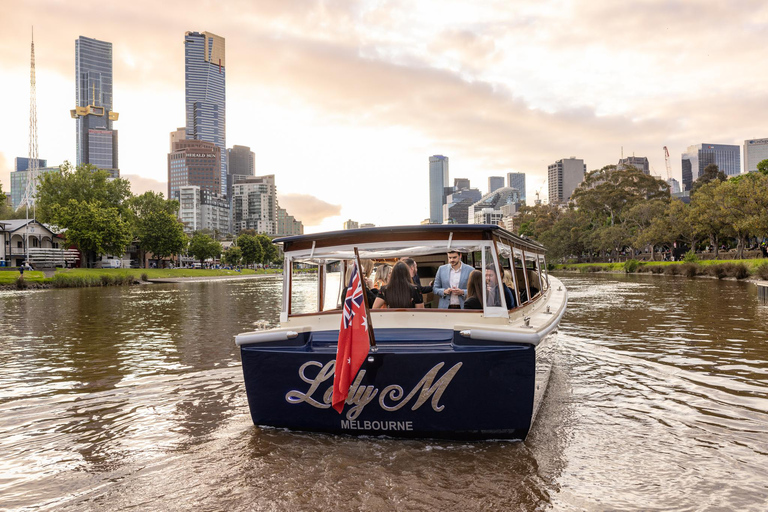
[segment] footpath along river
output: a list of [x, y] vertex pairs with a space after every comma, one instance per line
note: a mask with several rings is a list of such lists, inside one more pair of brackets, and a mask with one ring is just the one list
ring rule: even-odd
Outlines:
[[567, 275], [561, 277], [570, 292], [569, 310], [560, 327], [558, 355], [543, 408], [527, 441], [466, 443], [338, 437], [258, 428], [251, 425], [234, 336], [260, 319], [277, 323], [281, 285], [280, 277], [128, 287], [0, 292], [0, 510], [406, 510], [660, 510], [719, 510], [764, 511], [768, 505], [768, 306], [758, 303], [754, 284], [651, 276]]

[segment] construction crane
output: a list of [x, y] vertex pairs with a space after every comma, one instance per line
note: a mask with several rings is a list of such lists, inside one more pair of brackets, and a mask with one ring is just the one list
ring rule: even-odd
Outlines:
[[669, 154], [667, 146], [664, 146], [663, 149], [665, 157], [666, 170], [667, 176], [667, 181], [671, 180], [671, 171], [669, 159]]

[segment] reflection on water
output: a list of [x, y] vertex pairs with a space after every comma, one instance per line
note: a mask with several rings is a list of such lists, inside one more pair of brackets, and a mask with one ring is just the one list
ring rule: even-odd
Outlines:
[[[574, 510], [762, 510], [768, 498], [768, 485], [762, 475], [768, 459], [768, 342], [768, 306], [758, 304], [753, 284], [650, 276], [589, 276], [564, 276], [571, 302], [559, 334], [559, 351], [547, 396], [530, 437], [523, 443], [466, 443], [334, 437], [254, 427], [250, 421], [234, 337], [261, 319], [277, 324], [281, 290], [279, 278], [114, 288], [0, 292], [0, 509], [50, 509], [263, 510], [332, 509], [353, 510]], [[296, 295], [311, 301], [317, 284], [312, 276], [301, 276]]]

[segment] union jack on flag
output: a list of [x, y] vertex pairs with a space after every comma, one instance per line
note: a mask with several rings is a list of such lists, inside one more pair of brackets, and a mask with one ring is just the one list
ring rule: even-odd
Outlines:
[[349, 388], [351, 384], [368, 355], [370, 344], [367, 316], [364, 301], [362, 281], [356, 264], [353, 264], [351, 275], [344, 301], [337, 348], [332, 399], [332, 405], [335, 410], [341, 413], [349, 393]]

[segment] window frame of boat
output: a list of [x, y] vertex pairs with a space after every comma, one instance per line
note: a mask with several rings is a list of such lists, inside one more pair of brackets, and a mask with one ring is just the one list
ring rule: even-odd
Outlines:
[[[394, 246], [396, 251], [407, 251], [412, 245], [414, 250], [428, 248], [435, 250], [423, 254], [435, 254], [452, 249], [458, 249], [462, 252], [468, 253], [479, 249], [481, 253], [481, 262], [483, 274], [485, 266], [485, 251], [489, 249], [497, 275], [500, 269], [495, 242], [493, 238], [478, 240], [452, 240], [450, 237], [448, 241], [444, 240], [395, 241], [369, 243], [357, 245], [331, 246], [318, 250], [313, 247], [310, 251], [303, 249], [284, 253], [284, 288], [283, 311], [281, 311], [281, 321], [286, 321], [291, 317], [307, 316], [322, 314], [337, 314], [341, 312], [341, 308], [323, 311], [317, 295], [317, 311], [305, 313], [292, 313], [293, 270], [295, 264], [311, 264], [318, 267], [318, 274], [327, 263], [335, 261], [345, 261], [352, 258], [343, 258], [337, 253], [342, 251], [352, 251], [356, 246], [360, 252], [361, 260], [372, 256], [365, 254], [366, 251], [372, 252], [378, 249], [390, 249]], [[501, 301], [502, 307], [484, 307], [483, 312], [484, 316], [493, 317], [509, 317], [505, 299], [502, 294]], [[445, 313], [446, 309], [431, 308], [402, 309], [382, 309], [377, 311], [428, 311]], [[451, 310], [451, 312], [460, 312], [477, 313], [479, 310]], [[327, 249], [335, 249], [336, 253], [328, 253]]]
[[544, 275], [544, 279], [542, 281], [544, 291], [549, 289], [549, 277], [546, 263], [546, 259], [544, 254], [538, 253], [539, 266], [539, 270], [540, 276]]
[[521, 306], [527, 304], [532, 300], [529, 283], [527, 272], [525, 265], [525, 252], [522, 248], [514, 247], [514, 245], [512, 249], [513, 253], [513, 265], [515, 266], [515, 275], [516, 273], [516, 263], [514, 259], [518, 259], [520, 261], [524, 280], [526, 295], [526, 300], [520, 302]]
[[[538, 279], [539, 283], [538, 292], [531, 298], [530, 287], [529, 285], [528, 293], [530, 300], [533, 300], [545, 291], [544, 290], [541, 280], [541, 275], [538, 262], [538, 253], [527, 252], [523, 249], [524, 258], [523, 262], [524, 266], [524, 273], [526, 277], [526, 280], [528, 280], [528, 271], [531, 270], [537, 274]], [[533, 267], [529, 269], [527, 265], [529, 261], [533, 263]]]
[[[515, 298], [516, 308], [522, 306], [521, 302], [516, 274], [514, 266], [514, 257], [513, 250], [514, 246], [510, 240], [503, 238], [498, 238], [496, 241], [496, 248], [499, 260], [499, 265], [503, 276], [504, 269], [501, 260], [502, 257], [508, 261], [513, 282], [513, 291]], [[503, 254], [509, 253], [509, 256], [503, 256]]]

